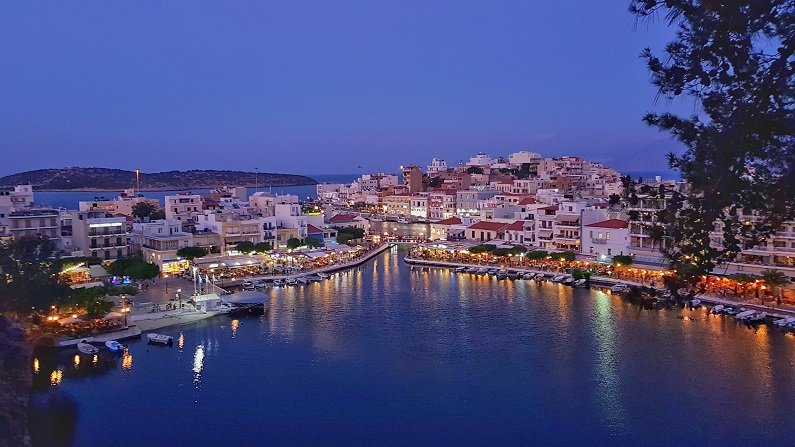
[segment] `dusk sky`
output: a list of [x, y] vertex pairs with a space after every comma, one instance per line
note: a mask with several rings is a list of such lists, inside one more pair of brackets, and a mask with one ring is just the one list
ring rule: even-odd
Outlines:
[[647, 110], [692, 110], [692, 104], [656, 100], [640, 51], [647, 46], [659, 51], [672, 34], [662, 21], [638, 24], [626, 10], [629, 1], [403, 1], [268, 2], [6, 2], [0, 24], [0, 139], [4, 155], [0, 175], [46, 167], [97, 166], [150, 171], [218, 168], [313, 174], [392, 170], [405, 163], [428, 164], [433, 156], [455, 163], [481, 150], [497, 156], [524, 149], [548, 155], [580, 155], [625, 170], [666, 170], [664, 154], [680, 147], [666, 135], [648, 127], [640, 120]]

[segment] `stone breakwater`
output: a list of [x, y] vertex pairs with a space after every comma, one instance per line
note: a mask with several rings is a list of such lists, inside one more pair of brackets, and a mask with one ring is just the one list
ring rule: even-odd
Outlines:
[[0, 315], [0, 447], [30, 446], [30, 439], [28, 429], [28, 406], [32, 383], [31, 367], [32, 355], [32, 348], [27, 341], [25, 330], [10, 319]]

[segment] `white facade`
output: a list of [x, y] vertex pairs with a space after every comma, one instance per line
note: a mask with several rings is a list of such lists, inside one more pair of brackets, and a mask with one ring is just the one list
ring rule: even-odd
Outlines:
[[582, 254], [595, 256], [597, 259], [605, 261], [616, 255], [629, 255], [629, 231], [627, 222], [616, 219], [609, 220], [588, 224], [583, 226], [582, 239]]
[[487, 167], [497, 162], [485, 153], [481, 152], [474, 156], [469, 159], [467, 165], [472, 166]]
[[200, 195], [190, 194], [180, 194], [176, 195], [165, 196], [165, 214], [166, 220], [177, 220], [183, 223], [194, 221], [194, 216], [202, 212], [202, 199]]
[[446, 172], [448, 168], [446, 161], [442, 159], [433, 158], [431, 164], [427, 166], [427, 172], [430, 174]]
[[537, 163], [541, 158], [541, 154], [525, 151], [521, 151], [510, 154], [508, 158], [508, 164], [515, 166], [519, 166], [525, 163]]

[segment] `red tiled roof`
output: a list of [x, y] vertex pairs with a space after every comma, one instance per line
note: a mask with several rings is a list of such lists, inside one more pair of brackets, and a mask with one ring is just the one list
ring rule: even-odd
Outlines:
[[608, 203], [604, 202], [598, 202], [593, 205], [594, 207], [604, 209], [602, 208], [606, 208], [610, 205]]
[[308, 224], [307, 227], [307, 233], [321, 233], [324, 231], [319, 228], [311, 224]]
[[518, 205], [529, 205], [537, 203], [535, 202], [537, 201], [533, 198], [525, 198], [518, 202]]
[[467, 228], [473, 230], [498, 231], [507, 226], [507, 224], [502, 222], [496, 222], [482, 221], [472, 225]]
[[338, 223], [353, 222], [358, 216], [351, 214], [338, 214], [334, 216], [329, 220], [332, 223]]
[[610, 219], [607, 220], [586, 225], [588, 227], [594, 227], [615, 229], [628, 228], [628, 222], [623, 220], [617, 219]]
[[462, 223], [461, 219], [457, 217], [453, 217], [445, 219], [432, 223], [435, 225], [458, 225]]
[[559, 207], [555, 205], [556, 206], [545, 206], [547, 207], [538, 208], [539, 210], [550, 211], [556, 211], [560, 208]]
[[506, 230], [519, 231], [523, 231], [524, 229], [524, 221], [515, 221], [515, 222], [509, 225], [505, 228]]

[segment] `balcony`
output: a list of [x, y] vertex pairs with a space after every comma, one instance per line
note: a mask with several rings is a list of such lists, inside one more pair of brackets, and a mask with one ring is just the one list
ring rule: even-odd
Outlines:
[[592, 238], [592, 243], [595, 244], [602, 245], [607, 244], [608, 240], [603, 238]]

